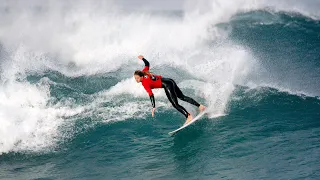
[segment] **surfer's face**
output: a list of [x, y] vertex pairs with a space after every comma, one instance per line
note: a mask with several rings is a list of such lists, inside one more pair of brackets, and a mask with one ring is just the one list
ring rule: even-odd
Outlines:
[[137, 83], [140, 83], [142, 80], [144, 78], [138, 75], [134, 75], [134, 77]]

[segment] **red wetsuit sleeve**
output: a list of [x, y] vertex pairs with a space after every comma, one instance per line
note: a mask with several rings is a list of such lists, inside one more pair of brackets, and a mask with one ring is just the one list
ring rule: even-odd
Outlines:
[[153, 108], [155, 108], [155, 101], [153, 93], [150, 86], [150, 79], [145, 79], [145, 80], [142, 84], [147, 92], [150, 98], [151, 102]]
[[149, 71], [149, 66], [145, 66], [143, 70], [142, 71], [142, 72]]
[[154, 95], [153, 94], [153, 93], [150, 86], [150, 81], [149, 83], [147, 79], [145, 79], [143, 83], [142, 81], [142, 84], [145, 89], [149, 95], [150, 96]]

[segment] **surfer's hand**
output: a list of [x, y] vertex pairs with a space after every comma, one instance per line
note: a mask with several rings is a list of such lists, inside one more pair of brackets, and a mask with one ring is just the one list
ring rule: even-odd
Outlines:
[[152, 111], [152, 117], [154, 117], [154, 112], [156, 109], [157, 108], [153, 108]]
[[142, 55], [139, 55], [138, 57], [141, 61], [144, 57]]

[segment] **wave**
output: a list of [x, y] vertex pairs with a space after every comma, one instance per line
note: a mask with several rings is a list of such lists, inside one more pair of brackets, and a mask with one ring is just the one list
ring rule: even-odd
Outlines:
[[252, 86], [254, 84], [261, 86], [266, 86], [289, 91], [298, 94], [305, 94], [309, 96], [320, 96], [319, 89], [320, 85], [318, 82], [320, 65], [318, 61], [319, 57], [318, 53], [320, 49], [319, 46], [320, 39], [317, 32], [320, 30], [319, 21], [311, 19], [302, 15], [283, 12], [274, 14], [266, 11], [253, 11], [253, 12], [241, 14], [237, 16], [226, 26], [232, 28], [231, 38], [249, 48], [259, 62], [259, 67], [255, 70], [253, 70], [254, 74], [246, 85]]
[[[318, 56], [309, 50], [318, 52], [317, 41], [310, 45], [314, 30], [318, 31], [317, 12], [292, 9], [288, 6], [283, 9], [280, 5], [247, 1], [240, 1], [232, 4], [224, 1], [210, 1], [199, 4], [191, 1], [186, 3], [180, 14], [164, 13], [155, 14], [151, 11], [122, 11], [120, 5], [98, 1], [85, 6], [88, 1], [80, 1], [77, 5], [70, 2], [52, 1], [50, 6], [32, 0], [28, 6], [21, 1], [14, 4], [8, 1], [0, 6], [2, 25], [0, 31], [1, 53], [1, 78], [0, 95], [3, 100], [0, 105], [0, 122], [5, 125], [0, 130], [0, 153], [27, 151], [41, 151], [56, 147], [60, 142], [73, 137], [74, 131], [81, 131], [83, 127], [90, 127], [99, 122], [107, 122], [148, 117], [150, 102], [142, 87], [135, 83], [131, 72], [144, 66], [134, 57], [142, 53], [151, 63], [153, 72], [174, 78], [184, 91], [208, 105], [213, 113], [228, 113], [230, 103], [238, 85], [256, 89], [262, 86], [273, 87], [279, 90], [285, 90], [294, 94], [305, 94], [309, 96], [319, 96], [316, 69], [310, 67], [320, 68], [316, 61]], [[168, 110], [169, 105], [163, 92], [159, 89], [156, 94], [160, 112]], [[305, 47], [296, 46], [291, 36], [302, 32], [310, 39], [304, 39]], [[282, 54], [281, 43], [275, 44], [276, 40], [286, 43], [294, 50]], [[77, 130], [72, 130], [78, 122], [86, 122]], [[281, 51], [269, 52], [267, 48], [273, 46]], [[304, 16], [287, 13], [285, 9], [303, 14]], [[310, 62], [299, 58], [308, 53]], [[283, 74], [283, 69], [288, 67], [294, 71]], [[195, 112], [194, 107], [184, 104], [183, 105]]]
[[[244, 109], [249, 108], [255, 107], [258, 109], [263, 107], [261, 106], [267, 106], [271, 109], [275, 110], [280, 111], [289, 107], [293, 110], [298, 107], [299, 107], [303, 104], [305, 105], [304, 109], [312, 109], [313, 112], [317, 112], [316, 110], [319, 105], [320, 101], [319, 97], [313, 97], [307, 96], [303, 94], [298, 95], [296, 94], [292, 94], [286, 91], [279, 91], [278, 89], [267, 87], [261, 87], [251, 88], [243, 86], [237, 86], [237, 87], [233, 94], [231, 98], [230, 105], [232, 112], [246, 110]], [[277, 108], [272, 106], [274, 105], [280, 106]], [[300, 112], [301, 114], [305, 113]]]

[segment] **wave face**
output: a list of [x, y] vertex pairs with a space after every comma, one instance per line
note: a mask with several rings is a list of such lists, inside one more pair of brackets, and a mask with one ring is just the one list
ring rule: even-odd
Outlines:
[[[319, 3], [315, 1], [284, 1], [280, 3], [273, 1], [246, 1], [228, 2], [220, 0], [195, 2], [191, 1], [150, 2], [104, 1], [49, 1], [45, 3], [36, 0], [31, 2], [17, 1], [3, 1], [0, 6], [0, 83], [0, 179], [65, 179], [151, 179], [252, 179], [319, 179], [320, 108], [320, 42]], [[193, 126], [173, 137], [166, 136], [168, 132], [177, 128], [184, 122], [183, 116], [171, 106], [162, 89], [154, 90], [157, 108], [156, 117], [151, 117], [149, 98], [140, 84], [136, 84], [132, 76], [134, 70], [143, 68], [143, 63], [135, 57], [142, 53], [151, 63], [152, 72], [175, 79], [185, 94], [208, 106], [209, 115]], [[181, 102], [191, 113], [196, 114], [197, 110], [193, 105]], [[217, 118], [218, 114], [227, 114]]]

